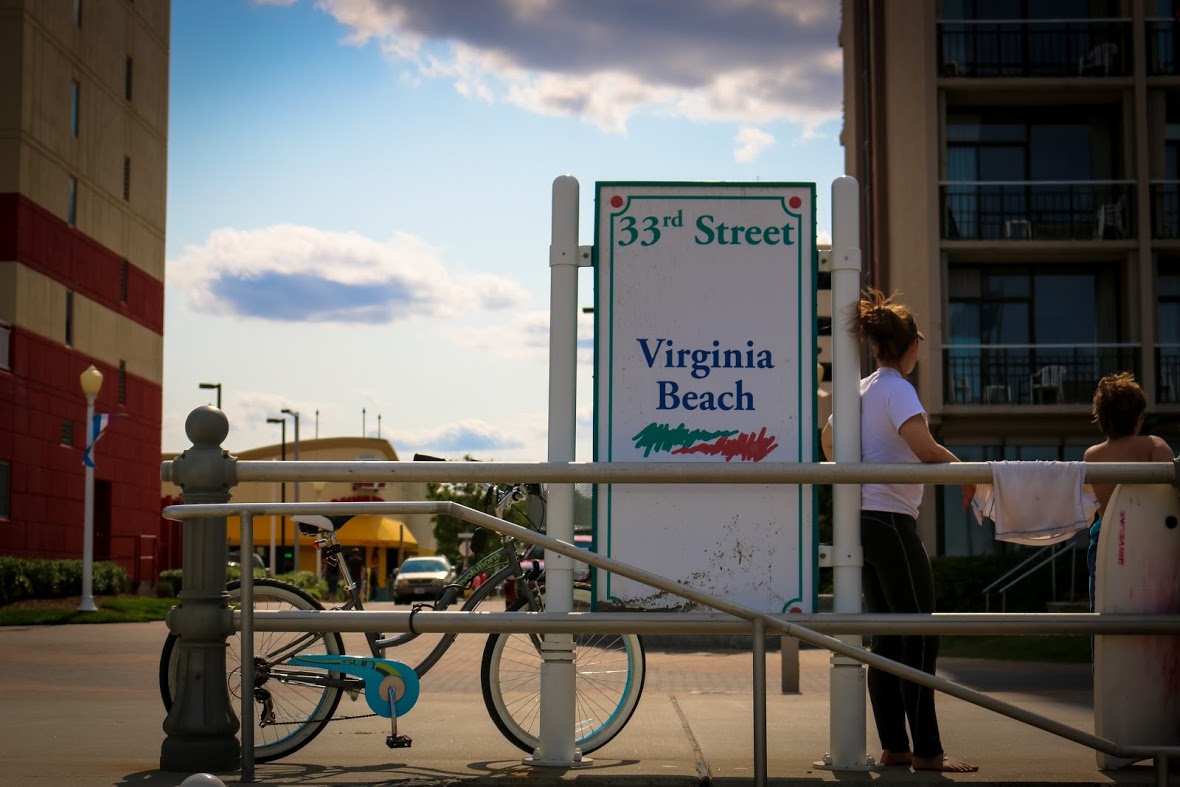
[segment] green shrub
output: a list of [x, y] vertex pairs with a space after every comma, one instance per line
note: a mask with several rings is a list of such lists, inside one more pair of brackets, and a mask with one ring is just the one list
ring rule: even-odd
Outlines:
[[9, 556], [0, 556], [0, 605], [8, 604], [21, 599], [33, 597], [33, 586], [23, 565], [29, 561]]
[[[94, 594], [116, 595], [130, 592], [132, 586], [130, 577], [127, 571], [117, 564], [105, 562], [93, 563], [92, 584]], [[79, 575], [79, 588], [81, 584], [81, 579]], [[78, 563], [79, 572], [80, 576], [80, 563]]]
[[157, 584], [157, 596], [164, 597], [177, 597], [182, 589], [182, 571], [179, 569], [169, 569], [160, 572]]
[[323, 600], [327, 598], [328, 593], [326, 581], [318, 577], [313, 572], [299, 571], [280, 575], [276, 578], [294, 585], [305, 591], [314, 598], [318, 600]]
[[[0, 560], [0, 604], [6, 604], [28, 598], [46, 599], [82, 595], [82, 564], [80, 560], [40, 559], [26, 559], [2, 556]], [[97, 562], [92, 564], [92, 592], [96, 595], [112, 595], [126, 592], [130, 587], [130, 578], [126, 570], [117, 564], [106, 562]]]
[[[1041, 567], [1007, 591], [1004, 598], [994, 588], [986, 597], [983, 590], [1028, 558], [1032, 552], [1028, 548], [1000, 554], [965, 556], [938, 556], [931, 558], [935, 586], [936, 608], [939, 612], [981, 612], [986, 611], [999, 612], [1002, 608], [1010, 612], [1046, 612], [1046, 603], [1052, 600], [1087, 599], [1088, 570], [1085, 564], [1085, 554], [1080, 551], [1058, 558], [1056, 572], [1048, 564]], [[821, 594], [834, 592], [832, 568], [820, 568], [818, 576], [818, 589]], [[1003, 585], [1036, 564], [1034, 560], [1005, 580]]]
[[[314, 598], [321, 600], [326, 599], [328, 594], [326, 581], [317, 577], [313, 572], [300, 571], [280, 575], [275, 578], [296, 586], [305, 591]], [[183, 586], [181, 569], [173, 569], [160, 572], [158, 584], [158, 595], [175, 597], [179, 595]], [[226, 566], [226, 583], [240, 580], [240, 569], [236, 566]], [[255, 568], [253, 573], [256, 579], [268, 577], [264, 569]]]
[[[1084, 552], [1076, 550], [1057, 559], [1055, 571], [1051, 565], [1043, 565], [1009, 589], [1002, 598], [996, 587], [986, 595], [982, 592], [1034, 553], [1029, 549], [991, 555], [967, 556], [941, 556], [931, 559], [936, 591], [936, 608], [943, 612], [979, 612], [986, 611], [999, 612], [1002, 608], [1009, 612], [1046, 612], [1046, 603], [1054, 599], [1087, 598], [1088, 571]], [[1006, 584], [1034, 566], [1042, 558], [1038, 558], [1015, 572], [1000, 585]]]

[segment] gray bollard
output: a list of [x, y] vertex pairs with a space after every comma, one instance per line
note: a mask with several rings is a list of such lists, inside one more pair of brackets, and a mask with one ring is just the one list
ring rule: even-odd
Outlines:
[[[186, 520], [183, 526], [183, 588], [179, 596], [181, 604], [169, 613], [166, 624], [179, 637], [173, 704], [162, 726], [166, 734], [161, 750], [160, 770], [184, 772], [232, 771], [240, 768], [241, 748], [236, 735], [240, 725], [231, 703], [225, 677], [227, 640], [234, 632], [226, 590], [226, 517], [209, 517]], [[190, 412], [184, 428], [194, 446], [172, 461], [171, 478], [182, 490], [183, 503], [212, 504], [229, 502], [231, 489], [236, 483], [236, 459], [220, 447], [228, 433], [228, 421], [223, 412], [207, 405]]]

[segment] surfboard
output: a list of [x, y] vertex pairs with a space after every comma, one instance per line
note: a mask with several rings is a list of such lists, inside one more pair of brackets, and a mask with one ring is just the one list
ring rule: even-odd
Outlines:
[[[1180, 614], [1180, 494], [1170, 485], [1124, 485], [1117, 486], [1107, 505], [1099, 537], [1096, 565], [1095, 608], [1099, 612]], [[1180, 745], [1180, 636], [1099, 635], [1095, 637], [1094, 670], [1095, 734], [1124, 745]], [[1100, 769], [1119, 769], [1137, 761], [1095, 752]]]

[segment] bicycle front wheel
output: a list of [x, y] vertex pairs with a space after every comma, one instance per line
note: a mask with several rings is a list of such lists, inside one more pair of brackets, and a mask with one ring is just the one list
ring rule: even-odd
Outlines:
[[[286, 666], [286, 662], [294, 655], [345, 653], [339, 633], [273, 632], [254, 631], [254, 687], [255, 710], [254, 753], [256, 762], [269, 762], [288, 755], [305, 746], [320, 733], [332, 716], [341, 698], [342, 673], [311, 668]], [[254, 581], [254, 610], [324, 610], [318, 601], [295, 586], [275, 579], [259, 578]], [[160, 666], [160, 689], [165, 708], [170, 710], [175, 693], [180, 638], [169, 633], [163, 648]], [[227, 682], [234, 712], [239, 711], [242, 693], [241, 632], [230, 639], [226, 654]], [[241, 607], [241, 590], [238, 581], [227, 585], [231, 609]]]
[[[629, 721], [637, 706], [645, 681], [645, 656], [640, 638], [636, 635], [604, 634], [574, 635], [575, 694], [575, 741], [581, 752], [587, 754], [603, 746], [616, 736]], [[492, 634], [484, 649], [481, 673], [484, 701], [493, 722], [509, 741], [526, 752], [533, 752], [539, 744], [540, 724], [540, 672], [543, 659], [532, 637], [526, 634]], [[574, 588], [574, 611], [590, 610], [590, 590], [583, 588]], [[522, 599], [509, 609], [515, 611], [526, 607], [528, 599]]]

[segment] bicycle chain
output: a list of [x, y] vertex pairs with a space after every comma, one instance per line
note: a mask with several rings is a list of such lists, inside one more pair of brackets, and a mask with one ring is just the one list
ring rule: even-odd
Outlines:
[[[379, 716], [375, 713], [359, 715], [339, 716], [334, 714], [323, 722], [329, 721], [337, 721], [363, 719]], [[307, 720], [301, 721], [271, 722], [266, 724], [262, 724], [260, 719], [259, 727], [282, 726], [304, 725], [307, 724]]]

